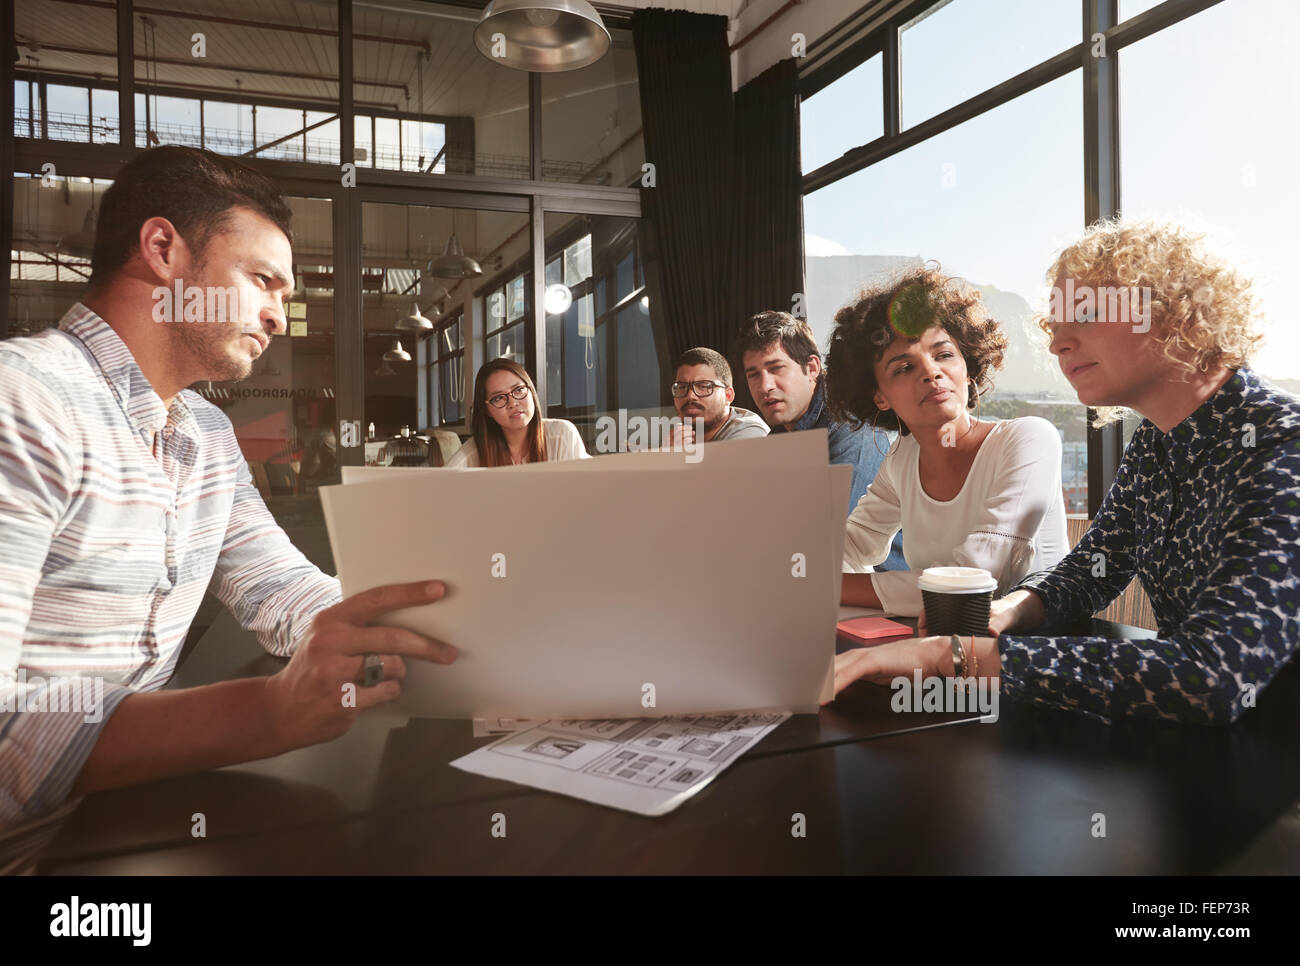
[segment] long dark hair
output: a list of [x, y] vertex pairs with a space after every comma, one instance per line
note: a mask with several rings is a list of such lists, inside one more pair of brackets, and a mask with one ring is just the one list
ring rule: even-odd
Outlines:
[[548, 458], [543, 422], [542, 407], [532, 380], [525, 368], [509, 358], [497, 358], [484, 364], [477, 373], [471, 410], [471, 429], [481, 467], [510, 466], [513, 462], [502, 428], [490, 414], [486, 396], [486, 382], [494, 372], [505, 371], [510, 372], [526, 385], [532, 397], [535, 413], [527, 428], [528, 462], [542, 462]]

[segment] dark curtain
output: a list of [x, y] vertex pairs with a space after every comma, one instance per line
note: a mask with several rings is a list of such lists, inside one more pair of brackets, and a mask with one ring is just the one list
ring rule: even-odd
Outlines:
[[655, 186], [641, 188], [643, 223], [646, 230], [646, 264], [652, 311], [666, 328], [668, 366], [679, 353], [692, 346], [724, 346], [734, 324], [729, 294], [736, 191], [733, 132], [733, 99], [725, 17], [659, 9], [636, 10], [632, 19], [639, 74], [646, 161], [654, 165]]
[[[736, 366], [736, 332], [742, 320], [763, 309], [790, 309], [803, 287], [803, 243], [797, 71], [794, 59], [777, 63], [733, 95], [725, 17], [643, 8], [632, 19], [639, 74], [646, 161], [655, 165], [656, 186], [641, 188], [646, 271], [653, 312], [667, 334], [667, 344], [661, 348], [665, 375], [682, 350], [705, 345], [721, 352]], [[738, 405], [753, 408], [741, 371], [735, 372]]]
[[736, 368], [736, 405], [754, 409], [735, 350], [734, 331], [746, 318], [762, 310], [777, 309], [807, 316], [803, 303], [804, 271], [798, 81], [796, 62], [788, 58], [772, 66], [737, 91], [735, 98], [735, 149], [738, 168], [735, 242], [733, 252], [730, 316], [734, 323], [728, 332], [733, 336], [721, 350]]

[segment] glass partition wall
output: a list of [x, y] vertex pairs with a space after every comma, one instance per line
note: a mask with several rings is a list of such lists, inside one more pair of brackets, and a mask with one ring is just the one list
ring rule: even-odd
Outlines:
[[[229, 416], [253, 475], [271, 510], [316, 561], [331, 566], [316, 490], [340, 479], [341, 466], [392, 461], [382, 445], [403, 433], [439, 439], [440, 453], [451, 453], [466, 434], [474, 374], [485, 360], [504, 355], [524, 363], [545, 395], [548, 415], [571, 417], [587, 436], [598, 411], [659, 405], [661, 334], [653, 325], [636, 243], [641, 200], [634, 184], [644, 159], [635, 53], [626, 21], [606, 17], [615, 43], [606, 59], [556, 78], [512, 70], [482, 57], [471, 38], [478, 11], [460, 5], [386, 0], [381, 3], [264, 3], [257, 0], [182, 0], [168, 5], [82, 0], [14, 0], [15, 59], [4, 64], [13, 93], [14, 221], [2, 338], [26, 335], [52, 325], [84, 294], [97, 204], [123, 162], [151, 145], [184, 144], [239, 158], [276, 180], [293, 206], [295, 292], [286, 336], [275, 339], [247, 381], [192, 387]], [[452, 235], [482, 273], [465, 278], [434, 276], [430, 262], [444, 254]], [[559, 279], [573, 288], [574, 312], [547, 312], [542, 291], [556, 273], [554, 252], [565, 253]], [[411, 329], [405, 321], [416, 309], [431, 327]], [[606, 347], [583, 354], [595, 331]]]
[[[527, 343], [532, 309], [532, 271], [528, 212], [437, 206], [363, 203], [363, 290], [365, 345], [365, 410], [368, 464], [386, 462], [384, 443], [403, 433], [452, 428], [465, 434], [474, 373], [465, 371], [467, 357], [476, 367], [488, 359], [507, 357], [529, 366]], [[449, 244], [463, 252], [464, 271], [479, 273], [464, 277], [441, 265]]]
[[662, 357], [668, 338], [655, 323], [646, 287], [637, 219], [549, 212], [545, 217], [546, 252], [543, 308], [546, 320], [547, 414], [575, 422], [592, 452], [600, 416], [617, 416], [620, 409], [642, 417], [660, 415], [671, 373]]

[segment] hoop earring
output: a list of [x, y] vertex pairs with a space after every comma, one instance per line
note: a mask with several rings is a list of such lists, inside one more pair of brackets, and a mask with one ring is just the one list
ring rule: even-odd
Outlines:
[[[976, 407], [976, 419], [979, 420], [982, 413], [982, 396], [976, 383], [973, 378], [967, 378], [975, 395]], [[968, 400], [968, 410], [969, 408], [969, 398]]]
[[888, 455], [888, 448], [882, 453], [879, 448], [879, 437], [880, 429], [877, 424], [877, 420], [879, 416], [880, 411], [877, 409], [871, 423], [873, 431], [873, 446], [879, 455], [884, 456]]

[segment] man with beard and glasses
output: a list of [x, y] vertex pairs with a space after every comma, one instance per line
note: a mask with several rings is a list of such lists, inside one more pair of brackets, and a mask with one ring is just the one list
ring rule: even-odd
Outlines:
[[678, 360], [675, 369], [675, 380], [671, 388], [675, 410], [684, 423], [673, 432], [689, 434], [683, 437], [687, 443], [694, 441], [695, 419], [703, 420], [704, 442], [765, 437], [769, 432], [767, 424], [755, 413], [732, 405], [735, 395], [731, 368], [722, 354], [708, 348], [698, 347], [686, 351]]
[[[407, 657], [448, 664], [456, 649], [399, 628], [369, 626], [386, 612], [438, 601], [446, 587], [437, 581], [382, 587], [342, 600], [338, 581], [318, 570], [289, 542], [258, 494], [228, 418], [187, 386], [247, 377], [273, 337], [286, 332], [285, 303], [294, 288], [289, 205], [270, 179], [233, 160], [190, 148], [169, 146], [143, 152], [123, 167], [100, 203], [89, 288], [54, 329], [0, 343], [0, 797], [0, 873], [27, 871], [84, 794], [271, 756], [340, 736], [363, 710], [397, 698]], [[278, 673], [180, 690], [161, 690], [176, 667], [187, 632], [209, 584], [242, 626], [288, 663]]]

